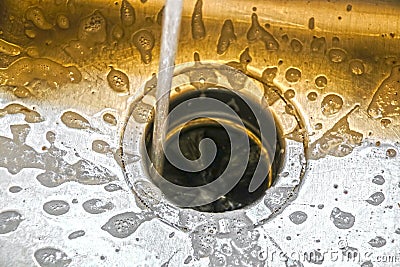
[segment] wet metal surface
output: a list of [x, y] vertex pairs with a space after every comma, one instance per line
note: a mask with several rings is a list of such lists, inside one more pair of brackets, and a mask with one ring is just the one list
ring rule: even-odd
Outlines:
[[260, 200], [245, 208], [222, 214], [203, 213], [173, 206], [151, 182], [144, 169], [143, 138], [146, 122], [151, 120], [158, 70], [163, 5], [162, 1], [86, 1], [70, 0], [22, 1], [2, 0], [0, 7], [0, 266], [316, 266], [398, 266], [400, 262], [400, 182], [399, 137], [400, 133], [399, 36], [399, 4], [395, 1], [256, 1], [248, 2], [233, 0], [228, 5], [223, 1], [190, 1], [184, 3], [180, 41], [176, 58], [177, 67], [173, 81], [174, 95], [188, 87], [200, 88], [216, 82], [266, 99], [273, 114], [278, 118], [285, 144], [284, 160], [275, 183]]

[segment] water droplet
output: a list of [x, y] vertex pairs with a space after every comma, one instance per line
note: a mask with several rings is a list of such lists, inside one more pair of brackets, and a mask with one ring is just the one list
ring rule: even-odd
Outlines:
[[106, 154], [110, 152], [111, 151], [110, 146], [107, 142], [100, 140], [94, 140], [92, 143], [92, 150], [98, 153], [102, 154]]
[[111, 68], [111, 69], [107, 76], [107, 80], [109, 85], [114, 91], [119, 92], [125, 92], [129, 91], [129, 79], [127, 75], [121, 71], [119, 70], [117, 70], [112, 67]]
[[378, 118], [396, 116], [400, 115], [400, 106], [395, 103], [400, 103], [400, 82], [399, 84], [400, 76], [400, 66], [396, 66], [392, 68], [390, 76], [383, 81], [379, 86], [368, 108], [368, 113], [371, 117], [376, 119]]
[[68, 127], [76, 129], [86, 129], [90, 127], [90, 124], [88, 120], [82, 116], [75, 112], [71, 111], [66, 111], [68, 112], [63, 113], [61, 117], [61, 121]]
[[49, 132], [46, 133], [46, 140], [53, 145], [56, 139], [56, 136], [54, 132], [49, 131]]
[[279, 49], [279, 44], [278, 42], [273, 35], [264, 29], [259, 23], [257, 14], [253, 13], [251, 18], [252, 20], [252, 24], [247, 33], [247, 38], [249, 42], [254, 42], [260, 40], [265, 44], [265, 48], [270, 51], [274, 51]]
[[109, 185], [105, 185], [104, 188], [107, 192], [113, 192], [117, 191], [122, 190], [122, 187], [116, 184], [107, 184]]
[[352, 5], [350, 4], [349, 3], [346, 7], [346, 11], [350, 12], [352, 9]]
[[72, 233], [68, 235], [68, 239], [73, 240], [71, 239], [75, 239], [81, 237], [85, 235], [85, 231], [83, 230], [77, 230], [79, 231], [72, 232]]
[[347, 54], [343, 49], [335, 48], [328, 50], [328, 58], [329, 58], [331, 62], [338, 63], [340, 63], [346, 60]]
[[141, 55], [141, 59], [145, 64], [149, 64], [151, 62], [152, 58], [152, 50], [154, 47], [155, 43], [155, 39], [153, 35], [150, 31], [146, 30], [142, 29], [144, 30], [140, 30], [133, 35], [132, 37], [132, 41], [135, 46], [138, 50]]
[[67, 255], [67, 254], [60, 250], [55, 248], [49, 247], [44, 247], [46, 248], [37, 249], [39, 250], [35, 251], [34, 256], [38, 264], [42, 267], [65, 267], [69, 266], [72, 261]]
[[63, 84], [72, 83], [79, 83], [82, 78], [80, 71], [75, 66], [66, 67], [49, 59], [41, 58], [32, 58], [24, 57], [16, 60], [6, 69], [0, 69], [0, 84], [5, 84], [13, 86], [19, 86], [23, 87], [33, 83], [38, 80], [45, 81], [49, 87], [56, 89]]
[[0, 213], [0, 234], [6, 234], [14, 231], [18, 228], [19, 224], [23, 221], [22, 216], [19, 212], [15, 211], [4, 211]]
[[112, 30], [112, 35], [114, 39], [118, 41], [119, 40], [124, 36], [124, 30], [121, 26], [117, 24], [117, 25], [114, 26]]
[[298, 225], [304, 223], [307, 219], [308, 218], [307, 214], [301, 211], [296, 211], [289, 215], [289, 218], [293, 223]]
[[140, 214], [132, 212], [127, 212], [120, 214], [116, 215], [109, 219], [107, 223], [100, 228], [113, 236], [117, 238], [125, 238], [133, 234], [142, 223], [146, 221], [151, 220], [154, 216], [150, 214]]
[[295, 83], [299, 81], [301, 77], [301, 71], [299, 69], [291, 67], [286, 70], [285, 77], [287, 81], [291, 83]]
[[59, 28], [62, 29], [69, 29], [70, 25], [70, 22], [68, 17], [62, 14], [59, 14], [57, 17], [56, 22]]
[[291, 99], [294, 98], [296, 94], [294, 90], [293, 89], [289, 89], [284, 93], [284, 97], [287, 99]]
[[36, 38], [36, 34], [37, 34], [35, 30], [31, 29], [26, 29], [24, 32], [27, 37], [31, 39], [32, 39]]
[[385, 197], [383, 193], [381, 192], [377, 192], [373, 194], [365, 201], [368, 203], [372, 205], [377, 206], [381, 204], [385, 199]]
[[22, 50], [23, 49], [19, 46], [6, 41], [2, 39], [0, 39], [0, 53], [3, 53], [10, 56], [17, 56], [21, 54]]
[[332, 46], [338, 46], [340, 42], [340, 40], [337, 36], [333, 36], [335, 37], [332, 37]]
[[314, 17], [310, 17], [312, 18], [309, 18], [308, 25], [308, 27], [311, 31], [312, 30], [315, 28], [315, 21]]
[[89, 47], [95, 44], [104, 43], [107, 37], [106, 24], [106, 20], [100, 11], [96, 10], [91, 14], [81, 20], [78, 30], [78, 36], [79, 40], [84, 41]]
[[325, 88], [327, 85], [328, 81], [326, 77], [322, 75], [317, 77], [316, 77], [315, 81], [315, 85], [319, 88]]
[[363, 61], [358, 59], [355, 59], [350, 61], [349, 66], [352, 73], [352, 74], [357, 75], [362, 75], [365, 71], [365, 69]]
[[32, 46], [27, 48], [26, 47], [26, 52], [29, 57], [35, 58], [39, 58], [40, 54], [38, 48], [36, 46]]
[[191, 262], [192, 258], [193, 257], [189, 255], [189, 257], [188, 255], [184, 261], [184, 264], [189, 264]]
[[133, 110], [132, 115], [136, 122], [143, 123], [150, 122], [153, 116], [153, 106], [150, 105], [142, 102], [143, 101], [139, 101], [134, 107]]
[[268, 85], [270, 86], [274, 86], [273, 80], [275, 79], [277, 75], [278, 69], [277, 67], [269, 67], [265, 69], [264, 70], [262, 74], [262, 81]]
[[233, 20], [225, 20], [221, 30], [221, 32], [217, 45], [217, 52], [220, 56], [221, 55], [227, 51], [231, 43], [232, 42], [236, 40], [237, 38], [234, 31], [234, 27], [232, 21]]
[[290, 43], [291, 49], [295, 52], [297, 53], [302, 51], [303, 47], [303, 44], [297, 39], [292, 39]]
[[38, 7], [32, 7], [28, 8], [25, 14], [26, 19], [30, 21], [38, 28], [42, 30], [49, 30], [53, 28], [53, 25], [49, 23], [45, 17], [42, 9]]
[[400, 228], [397, 228], [395, 231], [396, 234], [400, 234]]
[[326, 42], [325, 37], [318, 37], [314, 36], [312, 41], [311, 42], [310, 46], [311, 52], [318, 53], [325, 53], [326, 51]]
[[132, 25], [135, 23], [136, 17], [135, 9], [133, 7], [128, 1], [129, 0], [123, 0], [121, 5], [120, 12], [121, 21], [123, 26], [127, 27]]
[[381, 175], [376, 175], [372, 180], [373, 183], [379, 185], [383, 185], [385, 182], [385, 180], [383, 176]]
[[204, 38], [206, 34], [205, 26], [203, 21], [202, 14], [202, 8], [203, 4], [202, 0], [197, 0], [192, 15], [191, 25], [192, 29], [192, 38], [195, 40], [200, 40]]
[[342, 109], [343, 103], [343, 99], [339, 96], [335, 94], [330, 94], [325, 96], [321, 103], [321, 107], [322, 113], [326, 116], [328, 116], [333, 115], [337, 113]]
[[250, 64], [252, 61], [253, 60], [249, 52], [249, 48], [248, 47], [240, 54], [240, 58], [239, 60], [242, 66], [242, 69], [245, 70], [248, 64]]
[[31, 95], [30, 91], [26, 88], [21, 86], [18, 86], [13, 89], [13, 93], [16, 97], [21, 98], [26, 98], [30, 96], [31, 96]]
[[9, 192], [14, 193], [18, 193], [23, 189], [19, 186], [12, 186], [9, 188]]
[[46, 202], [43, 206], [43, 210], [47, 213], [51, 215], [58, 216], [65, 214], [69, 211], [70, 207], [70, 206], [66, 201], [60, 200], [51, 200], [53, 201]]
[[397, 156], [397, 151], [395, 149], [389, 148], [386, 152], [386, 156], [390, 158], [393, 158]]
[[85, 201], [82, 205], [83, 209], [87, 212], [91, 214], [98, 214], [103, 213], [107, 211], [111, 210], [115, 207], [113, 203], [109, 202], [106, 202], [100, 199], [92, 199]]
[[340, 229], [348, 229], [354, 226], [355, 218], [351, 213], [345, 212], [336, 207], [332, 210], [330, 217], [330, 218], [335, 226]]
[[391, 125], [391, 120], [389, 119], [381, 119], [380, 123], [381, 121], [381, 126], [382, 128], [386, 128], [389, 127], [390, 123]]
[[109, 113], [105, 113], [103, 116], [103, 120], [107, 123], [112, 125], [116, 125], [117, 124], [117, 120], [114, 115]]
[[324, 208], [324, 204], [320, 204], [316, 207], [318, 207], [318, 209], [323, 209]]
[[310, 101], [316, 101], [318, 97], [318, 94], [315, 92], [311, 92], [307, 94], [307, 99]]
[[321, 124], [323, 123], [317, 123], [314, 125], [314, 129], [317, 130], [321, 130], [323, 125]]
[[384, 246], [385, 244], [386, 246], [386, 241], [383, 237], [379, 236], [376, 236], [376, 237], [372, 239], [369, 241], [368, 242], [369, 245], [375, 248], [379, 248]]

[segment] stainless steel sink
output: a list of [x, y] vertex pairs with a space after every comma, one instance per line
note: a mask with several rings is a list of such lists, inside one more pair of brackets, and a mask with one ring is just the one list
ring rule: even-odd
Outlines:
[[395, 1], [206, 1], [185, 1], [172, 95], [176, 95], [218, 84], [262, 99], [275, 118], [284, 149], [278, 152], [282, 159], [271, 186], [251, 205], [232, 211], [213, 213], [177, 206], [156, 186], [148, 173], [145, 161], [145, 129], [151, 120], [158, 69], [163, 1], [158, 1], [2, 0], [0, 4], [0, 243], [0, 266], [315, 266], [398, 266], [400, 262], [400, 165], [399, 154], [400, 116], [399, 3]]

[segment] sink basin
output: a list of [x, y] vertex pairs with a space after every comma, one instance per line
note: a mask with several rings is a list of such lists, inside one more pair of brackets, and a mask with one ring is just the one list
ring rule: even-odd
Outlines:
[[[273, 115], [282, 143], [275, 156], [281, 158], [272, 180], [262, 195], [244, 207], [215, 213], [179, 206], [168, 198], [150, 175], [145, 160], [145, 131], [152, 119], [158, 68], [163, 7], [163, 1], [45, 0], [16, 1], [2, 0], [0, 7], [0, 266], [315, 266], [397, 266], [399, 262], [400, 222], [400, 143], [400, 54], [400, 4], [396, 1], [217, 1], [185, 1], [172, 90], [173, 97], [189, 90], [201, 91], [217, 86], [250, 94]], [[190, 197], [200, 197], [196, 190]]]

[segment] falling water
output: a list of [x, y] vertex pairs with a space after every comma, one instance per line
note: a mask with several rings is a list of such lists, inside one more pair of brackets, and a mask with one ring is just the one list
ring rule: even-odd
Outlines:
[[157, 98], [156, 111], [154, 121], [153, 141], [152, 150], [152, 158], [155, 169], [159, 172], [161, 171], [163, 163], [162, 145], [165, 138], [165, 131], [163, 130], [163, 126], [167, 118], [169, 106], [169, 93], [171, 88], [173, 73], [173, 69], [177, 47], [181, 18], [183, 0], [167, 0], [166, 2], [163, 25], [162, 31], [160, 55], [159, 70], [159, 74], [156, 92], [156, 100]]

